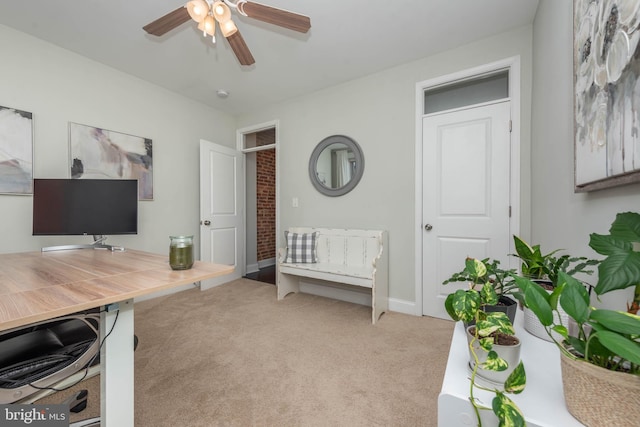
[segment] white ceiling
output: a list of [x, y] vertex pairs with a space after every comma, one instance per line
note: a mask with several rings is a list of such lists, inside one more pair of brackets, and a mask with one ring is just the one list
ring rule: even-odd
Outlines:
[[[32, 35], [99, 62], [232, 114], [237, 114], [334, 85], [462, 45], [487, 36], [532, 23], [539, 0], [336, 0], [260, 0], [261, 3], [306, 15], [311, 18], [311, 30], [305, 35], [237, 15], [232, 16], [257, 62], [250, 67], [241, 66], [220, 34], [214, 46], [210, 38], [204, 39], [191, 20], [161, 37], [150, 36], [142, 30], [143, 26], [184, 4], [185, 0], [2, 0], [0, 4], [0, 23]], [[231, 93], [227, 100], [216, 97], [216, 89], [225, 89]]]

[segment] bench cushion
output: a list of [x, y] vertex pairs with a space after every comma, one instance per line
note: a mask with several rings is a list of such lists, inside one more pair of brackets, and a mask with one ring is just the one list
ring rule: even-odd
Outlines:
[[285, 231], [285, 238], [287, 243], [285, 263], [317, 263], [317, 252], [316, 254], [318, 232], [306, 233], [296, 233]]

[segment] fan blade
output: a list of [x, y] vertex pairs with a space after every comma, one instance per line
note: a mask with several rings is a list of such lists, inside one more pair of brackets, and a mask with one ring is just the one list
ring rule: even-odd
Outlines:
[[239, 61], [241, 65], [251, 65], [255, 63], [255, 61], [251, 53], [242, 36], [238, 30], [233, 34], [226, 38]]
[[160, 36], [188, 21], [190, 17], [186, 8], [182, 6], [177, 9], [150, 23], [143, 27], [144, 30], [151, 35]]
[[248, 2], [239, 2], [239, 7], [241, 12], [245, 13], [248, 17], [279, 26], [299, 32], [305, 33], [311, 28], [310, 18], [307, 16], [298, 14], [258, 3], [246, 1]]

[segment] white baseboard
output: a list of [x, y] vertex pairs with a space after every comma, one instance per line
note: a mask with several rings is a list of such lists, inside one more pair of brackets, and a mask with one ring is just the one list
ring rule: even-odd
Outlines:
[[272, 258], [261, 260], [259, 260], [258, 263], [259, 268], [262, 268], [274, 266], [276, 262], [276, 258]]
[[246, 266], [246, 274], [254, 273], [259, 271], [260, 267], [259, 263], [254, 263], [256, 264], [250, 264]]
[[421, 316], [421, 314], [416, 313], [416, 303], [413, 301], [402, 300], [393, 298], [389, 298], [388, 303], [389, 310], [392, 311], [410, 315]]
[[[300, 280], [300, 292], [335, 299], [343, 301], [367, 306], [371, 306], [371, 294], [369, 289], [352, 287], [346, 288], [341, 285], [335, 285], [330, 282], [319, 284], [307, 282]], [[397, 312], [410, 315], [421, 316], [416, 311], [416, 302], [392, 298], [388, 299], [389, 311]]]

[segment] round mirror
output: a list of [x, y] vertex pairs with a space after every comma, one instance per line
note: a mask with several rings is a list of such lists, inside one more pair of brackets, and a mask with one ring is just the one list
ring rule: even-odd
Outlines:
[[311, 181], [315, 188], [323, 194], [332, 197], [344, 195], [353, 189], [362, 177], [364, 168], [364, 158], [359, 145], [351, 138], [341, 135], [335, 135], [323, 139], [316, 147], [312, 153], [309, 164], [309, 173]]

